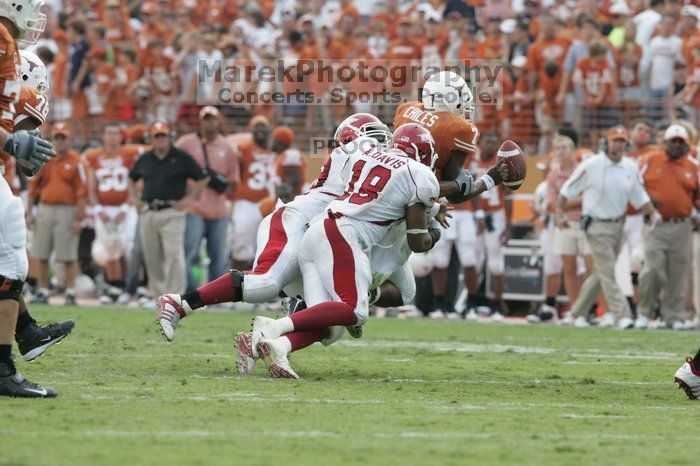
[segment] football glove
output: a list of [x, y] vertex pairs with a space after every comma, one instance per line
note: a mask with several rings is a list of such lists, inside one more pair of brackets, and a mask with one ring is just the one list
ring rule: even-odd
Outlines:
[[34, 175], [40, 171], [44, 164], [50, 161], [56, 154], [53, 150], [53, 146], [50, 142], [45, 140], [40, 136], [38, 131], [30, 131], [21, 130], [9, 135], [3, 147], [3, 150], [17, 159], [17, 163], [26, 171]]

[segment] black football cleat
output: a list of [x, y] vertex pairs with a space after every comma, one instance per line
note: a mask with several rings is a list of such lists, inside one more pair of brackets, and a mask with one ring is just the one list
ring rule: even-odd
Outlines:
[[290, 297], [288, 307], [288, 315], [290, 315], [305, 309], [307, 308], [305, 301], [299, 297]]
[[16, 373], [13, 361], [0, 362], [0, 396], [18, 397], [27, 398], [52, 398], [57, 396], [57, 392], [51, 388], [42, 387], [29, 381], [21, 375]]
[[67, 320], [62, 322], [40, 326], [34, 324], [30, 325], [20, 334], [16, 334], [15, 337], [20, 353], [25, 361], [31, 361], [42, 355], [50, 346], [60, 342], [71, 333], [76, 323], [72, 320]]

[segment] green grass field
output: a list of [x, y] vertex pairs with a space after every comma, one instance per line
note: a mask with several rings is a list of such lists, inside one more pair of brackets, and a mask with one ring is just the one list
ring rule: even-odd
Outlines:
[[347, 339], [329, 348], [316, 345], [295, 355], [291, 362], [303, 380], [269, 380], [262, 364], [251, 378], [235, 373], [232, 340], [234, 331], [248, 328], [251, 314], [202, 312], [182, 322], [174, 343], [168, 345], [156, 331], [153, 311], [49, 307], [36, 306], [33, 313], [42, 319], [58, 320], [71, 317], [77, 321], [73, 335], [33, 363], [19, 363], [20, 373], [60, 390], [56, 400], [0, 400], [0, 465], [207, 465], [212, 464], [259, 465], [466, 465], [530, 464], [535, 465], [698, 465], [696, 443], [700, 436], [700, 403], [689, 402], [671, 381], [683, 357], [700, 346], [699, 333], [644, 332], [486, 324], [371, 319], [361, 340]]

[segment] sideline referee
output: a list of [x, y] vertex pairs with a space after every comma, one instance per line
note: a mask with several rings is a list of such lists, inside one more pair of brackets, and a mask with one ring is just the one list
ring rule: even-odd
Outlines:
[[[185, 209], [193, 202], [206, 186], [208, 179], [204, 171], [188, 153], [173, 146], [170, 137], [170, 129], [167, 123], [155, 122], [149, 130], [153, 149], [145, 153], [139, 158], [129, 174], [129, 193], [131, 202], [141, 212], [139, 232], [151, 291], [157, 296], [167, 292], [184, 293], [186, 285], [185, 257], [184, 253]], [[135, 183], [143, 179], [143, 188], [139, 199]], [[195, 183], [188, 186], [188, 180], [195, 180]]]
[[571, 317], [567, 320], [575, 319], [574, 325], [580, 327], [588, 327], [585, 316], [595, 302], [602, 288], [611, 313], [616, 317], [618, 328], [623, 329], [631, 328], [634, 324], [628, 302], [616, 282], [615, 271], [615, 264], [621, 244], [625, 216], [628, 203], [656, 220], [658, 216], [643, 186], [636, 166], [630, 159], [623, 157], [627, 149], [628, 134], [624, 127], [619, 126], [609, 129], [607, 137], [607, 153], [602, 152], [590, 157], [582, 162], [563, 186], [556, 207], [557, 224], [561, 224], [566, 203], [582, 194], [582, 226], [590, 247], [594, 265], [594, 269], [584, 283], [571, 311]]

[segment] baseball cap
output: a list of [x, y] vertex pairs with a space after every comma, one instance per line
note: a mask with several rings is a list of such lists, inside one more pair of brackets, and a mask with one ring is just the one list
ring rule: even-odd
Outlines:
[[617, 15], [626, 16], [631, 15], [632, 12], [624, 1], [620, 1], [622, 2], [617, 2], [610, 7], [609, 12], [612, 15]]
[[292, 145], [294, 138], [294, 134], [290, 127], [284, 126], [276, 126], [272, 132], [272, 139], [278, 141], [288, 146]]
[[613, 127], [609, 129], [607, 134], [607, 138], [611, 140], [620, 139], [627, 141], [629, 140], [629, 136], [627, 130], [624, 126], [619, 125]]
[[261, 124], [266, 126], [270, 126], [270, 122], [268, 118], [263, 115], [257, 115], [253, 117], [252, 117], [250, 121], [249, 125], [251, 128], [257, 125]]
[[199, 113], [199, 119], [203, 119], [207, 116], [211, 116], [220, 117], [220, 113], [218, 109], [213, 106], [209, 105], [202, 108]]
[[54, 136], [58, 135], [62, 135], [66, 137], [66, 138], [70, 138], [72, 134], [70, 123], [66, 121], [61, 122], [55, 122], [51, 129], [51, 134]]
[[149, 132], [152, 138], [160, 134], [164, 134], [169, 135], [170, 131], [169, 125], [165, 122], [160, 122], [160, 121], [151, 125]]
[[686, 144], [691, 145], [690, 140], [689, 134], [685, 127], [681, 125], [677, 124], [672, 124], [665, 130], [664, 135], [664, 141], [669, 141], [676, 138], [680, 138], [686, 142]]
[[107, 8], [114, 7], [120, 7], [121, 5], [121, 4], [120, 0], [107, 0], [105, 5], [106, 5]]

